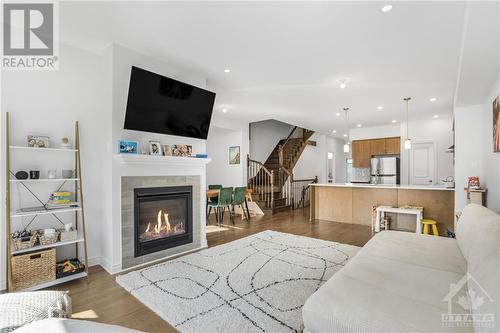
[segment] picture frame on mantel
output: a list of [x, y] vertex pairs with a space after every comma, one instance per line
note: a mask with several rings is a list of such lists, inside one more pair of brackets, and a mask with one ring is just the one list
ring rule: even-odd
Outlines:
[[500, 95], [498, 96], [497, 96], [493, 102], [493, 152], [497, 153], [500, 152]]

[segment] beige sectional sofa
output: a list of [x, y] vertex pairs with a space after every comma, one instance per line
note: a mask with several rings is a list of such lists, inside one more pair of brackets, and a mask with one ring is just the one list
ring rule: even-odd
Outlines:
[[[305, 333], [337, 332], [500, 332], [500, 216], [486, 208], [476, 205], [468, 205], [457, 224], [456, 239], [394, 231], [384, 231], [373, 237], [343, 269], [337, 273], [309, 298], [303, 309]], [[471, 305], [471, 294], [474, 301]]]

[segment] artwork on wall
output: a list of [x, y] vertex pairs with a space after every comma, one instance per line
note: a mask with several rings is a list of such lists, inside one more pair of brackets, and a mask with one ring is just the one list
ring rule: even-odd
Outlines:
[[188, 145], [173, 145], [172, 148], [172, 156], [190, 157], [192, 154], [192, 146]]
[[119, 153], [122, 154], [137, 154], [138, 152], [138, 143], [137, 141], [121, 140], [119, 142]]
[[157, 156], [162, 156], [162, 147], [160, 142], [156, 141], [150, 141], [149, 143], [149, 147], [150, 155]]
[[496, 152], [500, 152], [500, 96], [496, 96], [498, 97], [493, 101], [493, 151]]
[[229, 165], [236, 165], [240, 164], [240, 146], [233, 146], [229, 147]]

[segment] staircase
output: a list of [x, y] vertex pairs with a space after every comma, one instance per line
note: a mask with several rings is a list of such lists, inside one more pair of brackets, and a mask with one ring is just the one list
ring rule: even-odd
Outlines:
[[[307, 144], [316, 144], [308, 139], [315, 132], [295, 126], [286, 139], [280, 140], [267, 159], [264, 163], [247, 158], [248, 187], [253, 190], [254, 200], [259, 201], [263, 207], [271, 210], [273, 214], [279, 212], [289, 210], [296, 208], [294, 194], [298, 192], [294, 187], [294, 182], [292, 170], [298, 161]], [[299, 201], [304, 202], [302, 197]]]

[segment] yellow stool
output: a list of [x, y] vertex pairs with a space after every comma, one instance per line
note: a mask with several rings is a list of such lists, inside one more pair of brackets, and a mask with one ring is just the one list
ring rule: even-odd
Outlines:
[[423, 234], [427, 234], [428, 236], [430, 233], [430, 226], [432, 226], [432, 234], [435, 236], [439, 236], [438, 230], [437, 227], [437, 221], [430, 219], [422, 219], [421, 222], [423, 225]]

